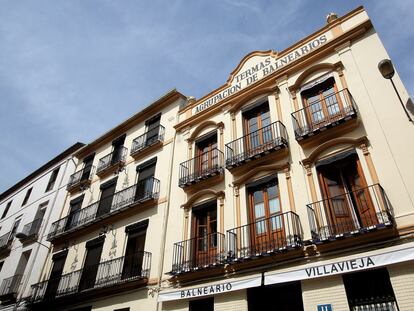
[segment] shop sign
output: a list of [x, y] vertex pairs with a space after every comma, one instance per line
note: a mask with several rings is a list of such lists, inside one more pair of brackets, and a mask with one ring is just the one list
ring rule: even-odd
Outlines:
[[267, 76], [279, 70], [325, 44], [332, 38], [330, 32], [327, 32], [305, 43], [293, 51], [278, 58], [272, 54], [268, 55], [255, 55], [245, 61], [242, 67], [233, 75], [232, 80], [228, 82], [229, 86], [224, 89], [205, 99], [194, 108], [193, 109], [193, 114], [199, 113], [207, 109], [232, 95], [253, 84]]
[[379, 267], [387, 265], [406, 261], [410, 260], [414, 260], [414, 247], [393, 251], [381, 254], [363, 257], [327, 264], [307, 267], [303, 269], [293, 271], [278, 273], [265, 274], [265, 285], [289, 282], [291, 281], [311, 279], [316, 278], [340, 274], [362, 270]]
[[169, 292], [161, 292], [158, 297], [158, 301], [165, 301], [185, 299], [200, 297], [225, 293], [251, 287], [256, 287], [261, 285], [261, 276], [256, 277], [243, 280], [225, 282], [215, 284], [211, 284], [203, 286], [191, 288], [182, 288], [181, 290]]

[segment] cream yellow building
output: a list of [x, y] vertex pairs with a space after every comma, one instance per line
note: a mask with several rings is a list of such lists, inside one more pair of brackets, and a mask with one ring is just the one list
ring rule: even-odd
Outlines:
[[402, 107], [391, 82], [380, 74], [378, 64], [389, 57], [364, 9], [360, 7], [342, 17], [330, 14], [324, 27], [283, 51], [255, 51], [243, 58], [223, 85], [200, 99], [188, 98], [174, 90], [83, 148], [76, 155], [79, 161], [68, 187], [68, 195], [60, 219], [52, 225], [48, 238], [54, 246], [42, 274], [42, 281], [31, 288], [31, 309], [91, 311], [187, 310], [196, 311], [224, 310], [253, 311], [268, 308], [278, 310], [399, 310], [414, 310], [414, 240], [414, 170], [412, 166], [414, 125], [405, 105], [413, 104], [396, 72], [392, 80], [403, 102]]
[[[342, 17], [330, 14], [324, 27], [283, 51], [255, 51], [243, 58], [224, 85], [180, 110], [173, 170], [173, 192], [164, 258], [164, 278], [158, 298], [161, 310], [307, 310], [414, 310], [414, 242], [412, 238], [414, 226], [414, 170], [412, 164], [414, 126], [389, 80], [383, 78], [378, 68], [379, 62], [389, 57], [364, 9], [360, 7]], [[396, 73], [392, 79], [404, 103], [412, 104], [399, 77]]]

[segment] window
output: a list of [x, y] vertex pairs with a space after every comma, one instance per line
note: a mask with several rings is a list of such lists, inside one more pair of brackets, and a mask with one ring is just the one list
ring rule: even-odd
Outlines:
[[112, 203], [114, 196], [117, 181], [117, 177], [105, 183], [100, 186], [101, 191], [101, 195], [96, 215], [96, 219], [97, 218], [110, 212], [111, 210]]
[[147, 128], [146, 131], [146, 145], [150, 145], [156, 141], [158, 140], [160, 125], [161, 114], [158, 114], [145, 122]]
[[90, 155], [83, 160], [84, 165], [82, 174], [81, 178], [81, 182], [82, 181], [88, 180], [91, 176], [92, 166], [95, 155], [96, 154], [91, 154], [93, 155]]
[[192, 224], [193, 231], [192, 233], [194, 244], [194, 254], [195, 266], [202, 266], [208, 264], [217, 260], [216, 256], [218, 252], [217, 245], [218, 247], [217, 234], [217, 205], [216, 201], [212, 201], [193, 207], [192, 211], [193, 215]]
[[49, 278], [44, 297], [47, 299], [54, 298], [57, 292], [64, 267], [68, 251], [63, 251], [53, 255], [52, 259], [53, 263], [52, 269]]
[[156, 166], [157, 159], [156, 157], [138, 166], [136, 170], [138, 175], [136, 192], [135, 195], [135, 201], [139, 201], [148, 198], [153, 194], [154, 186], [154, 177]]
[[4, 263], [4, 261], [0, 262], [0, 271], [1, 273]]
[[271, 297], [275, 304], [275, 310], [286, 311], [304, 311], [302, 297], [301, 282], [292, 282], [288, 283], [250, 288], [247, 290], [248, 306], [248, 311], [256, 311], [269, 309], [269, 297]]
[[112, 142], [113, 149], [112, 154], [111, 164], [115, 164], [121, 161], [124, 155], [123, 152], [123, 147], [126, 136], [126, 134], [124, 134]]
[[343, 104], [338, 92], [334, 78], [330, 77], [324, 81], [310, 88], [305, 90], [301, 93], [303, 100], [307, 120], [310, 127], [317, 127], [328, 121], [326, 120], [331, 120], [340, 114], [343, 109]]
[[11, 232], [9, 237], [9, 241], [11, 241], [14, 237], [17, 231], [19, 225], [21, 221], [21, 219], [16, 219]]
[[196, 155], [195, 172], [199, 171], [198, 175], [202, 175], [209, 172], [212, 168], [217, 168], [219, 164], [219, 156], [217, 150], [217, 133], [213, 132], [195, 143], [196, 147]]
[[189, 302], [189, 311], [214, 311], [214, 297], [212, 297], [208, 298], [195, 300]]
[[246, 146], [245, 147], [247, 152], [254, 152], [258, 148], [272, 141], [274, 136], [272, 132], [269, 105], [267, 101], [260, 105], [249, 110], [243, 113], [244, 125], [244, 130], [246, 137], [244, 142]]
[[84, 195], [82, 195], [70, 201], [70, 209], [68, 217], [65, 228], [65, 231], [77, 227], [80, 214], [80, 212], [81, 208], [84, 197]]
[[11, 206], [12, 202], [12, 200], [8, 202], [2, 214], [1, 219], [5, 218]]
[[105, 238], [105, 235], [95, 239], [87, 242], [86, 245], [87, 251], [82, 273], [79, 284], [79, 291], [85, 290], [94, 287], [96, 282], [98, 272], [99, 264], [101, 258], [102, 250]]
[[24, 199], [22, 203], [22, 206], [26, 205], [28, 201], [32, 191], [32, 188], [29, 188], [26, 193]]
[[361, 227], [368, 227], [378, 223], [377, 214], [358, 157], [354, 149], [336, 155], [330, 159], [322, 160], [316, 164], [319, 179], [322, 193], [326, 202], [325, 207], [328, 220], [329, 229], [331, 234], [338, 234], [346, 232], [350, 232]]
[[46, 192], [52, 190], [56, 181], [59, 171], [60, 167], [59, 167], [54, 170], [53, 171], [51, 175], [48, 183], [46, 188]]
[[366, 271], [342, 275], [349, 305], [351, 311], [368, 310], [379, 310], [394, 311], [398, 310], [396, 303], [395, 297], [387, 269], [385, 268]]
[[251, 232], [251, 243], [261, 249], [265, 249], [269, 247], [279, 247], [283, 245], [286, 240], [284, 226], [284, 220], [281, 207], [279, 188], [277, 178], [270, 176], [269, 180], [257, 185], [247, 185], [250, 210], [250, 219], [253, 224]]
[[144, 255], [144, 251], [146, 235], [147, 228], [148, 224], [148, 220], [146, 220], [127, 226], [125, 230], [128, 235], [127, 245], [125, 254], [125, 258], [123, 266], [122, 275], [122, 279], [130, 279], [140, 277], [142, 272]]

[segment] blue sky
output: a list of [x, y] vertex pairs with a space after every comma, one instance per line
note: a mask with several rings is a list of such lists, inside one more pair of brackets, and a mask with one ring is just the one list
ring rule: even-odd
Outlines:
[[411, 0], [403, 1], [273, 1], [226, 0], [218, 1], [186, 1], [70, 0], [29, 1], [1, 0], [0, 5], [0, 131], [2, 135], [0, 142], [0, 193], [77, 141], [89, 142], [153, 101], [170, 89], [175, 87], [184, 94], [198, 98], [223, 84], [232, 70], [245, 55], [254, 50], [282, 50], [323, 26], [328, 12], [335, 12], [342, 15], [362, 4], [367, 10], [388, 52], [412, 97], [414, 93], [414, 63], [412, 59], [414, 43], [414, 28], [412, 24], [414, 6]]

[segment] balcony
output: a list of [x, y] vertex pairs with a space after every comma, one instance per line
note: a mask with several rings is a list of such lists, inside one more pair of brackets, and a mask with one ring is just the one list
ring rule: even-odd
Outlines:
[[30, 299], [31, 304], [46, 302], [69, 302], [75, 299], [83, 299], [95, 297], [101, 294], [105, 296], [116, 293], [123, 289], [132, 289], [146, 284], [150, 274], [152, 253], [146, 252], [139, 252], [129, 256], [125, 256], [102, 262], [96, 265], [91, 265], [64, 275], [58, 278], [48, 280], [32, 285]]
[[8, 254], [11, 250], [11, 246], [13, 238], [12, 236], [11, 238], [11, 232], [8, 232], [6, 233], [0, 237], [0, 256], [4, 256]]
[[287, 133], [285, 126], [281, 122], [277, 121], [260, 129], [250, 133], [227, 144], [226, 145], [226, 168], [231, 169], [250, 161], [281, 149], [288, 146]]
[[67, 190], [72, 193], [73, 192], [78, 191], [81, 189], [89, 186], [92, 180], [92, 177], [95, 170], [95, 166], [87, 166], [71, 175], [69, 181], [67, 185]]
[[213, 233], [201, 237], [197, 237], [175, 243], [173, 250], [173, 261], [172, 270], [169, 274], [176, 275], [188, 272], [192, 272], [224, 265], [225, 261], [225, 257], [224, 244], [225, 238], [224, 234], [218, 233]]
[[102, 177], [106, 175], [114, 172], [125, 164], [127, 153], [128, 151], [126, 147], [121, 147], [110, 153], [99, 160], [96, 173], [99, 177]]
[[292, 113], [292, 117], [296, 141], [300, 141], [324, 131], [330, 128], [335, 127], [352, 119], [356, 118], [356, 105], [350, 93], [347, 89], [345, 89], [338, 92], [325, 96], [323, 100], [315, 101], [302, 109], [299, 110]]
[[160, 183], [159, 180], [153, 177], [149, 177], [132, 186], [117, 192], [110, 196], [102, 198], [98, 201], [67, 216], [53, 223], [47, 238], [51, 241], [56, 238], [77, 230], [84, 227], [127, 209], [143, 204], [149, 201], [158, 199]]
[[134, 139], [132, 143], [132, 146], [130, 155], [135, 158], [137, 158], [152, 147], [158, 146], [162, 144], [164, 140], [165, 131], [164, 127], [160, 125], [159, 127], [153, 129], [148, 131], [142, 135]]
[[224, 173], [224, 165], [223, 167], [224, 157], [223, 152], [215, 148], [209, 151], [205, 152], [198, 156], [180, 164], [179, 179], [179, 187], [183, 188], [192, 185], [201, 181]]
[[0, 299], [3, 303], [9, 301], [9, 302], [14, 301], [17, 297], [18, 292], [22, 278], [22, 275], [18, 274], [20, 275], [15, 275], [11, 277], [4, 279], [1, 284], [0, 289]]
[[311, 229], [312, 243], [320, 243], [362, 234], [393, 226], [393, 219], [390, 210], [390, 206], [384, 191], [378, 183], [370, 186], [336, 196], [313, 203], [307, 205], [308, 215]]
[[29, 242], [34, 241], [37, 239], [40, 228], [42, 224], [42, 218], [37, 218], [39, 219], [36, 219], [32, 222], [25, 225], [21, 231], [16, 234], [16, 236], [23, 244]]
[[236, 262], [276, 254], [299, 248], [301, 247], [303, 238], [299, 216], [293, 212], [285, 212], [238, 227], [232, 229], [227, 231], [227, 240], [228, 262]]

